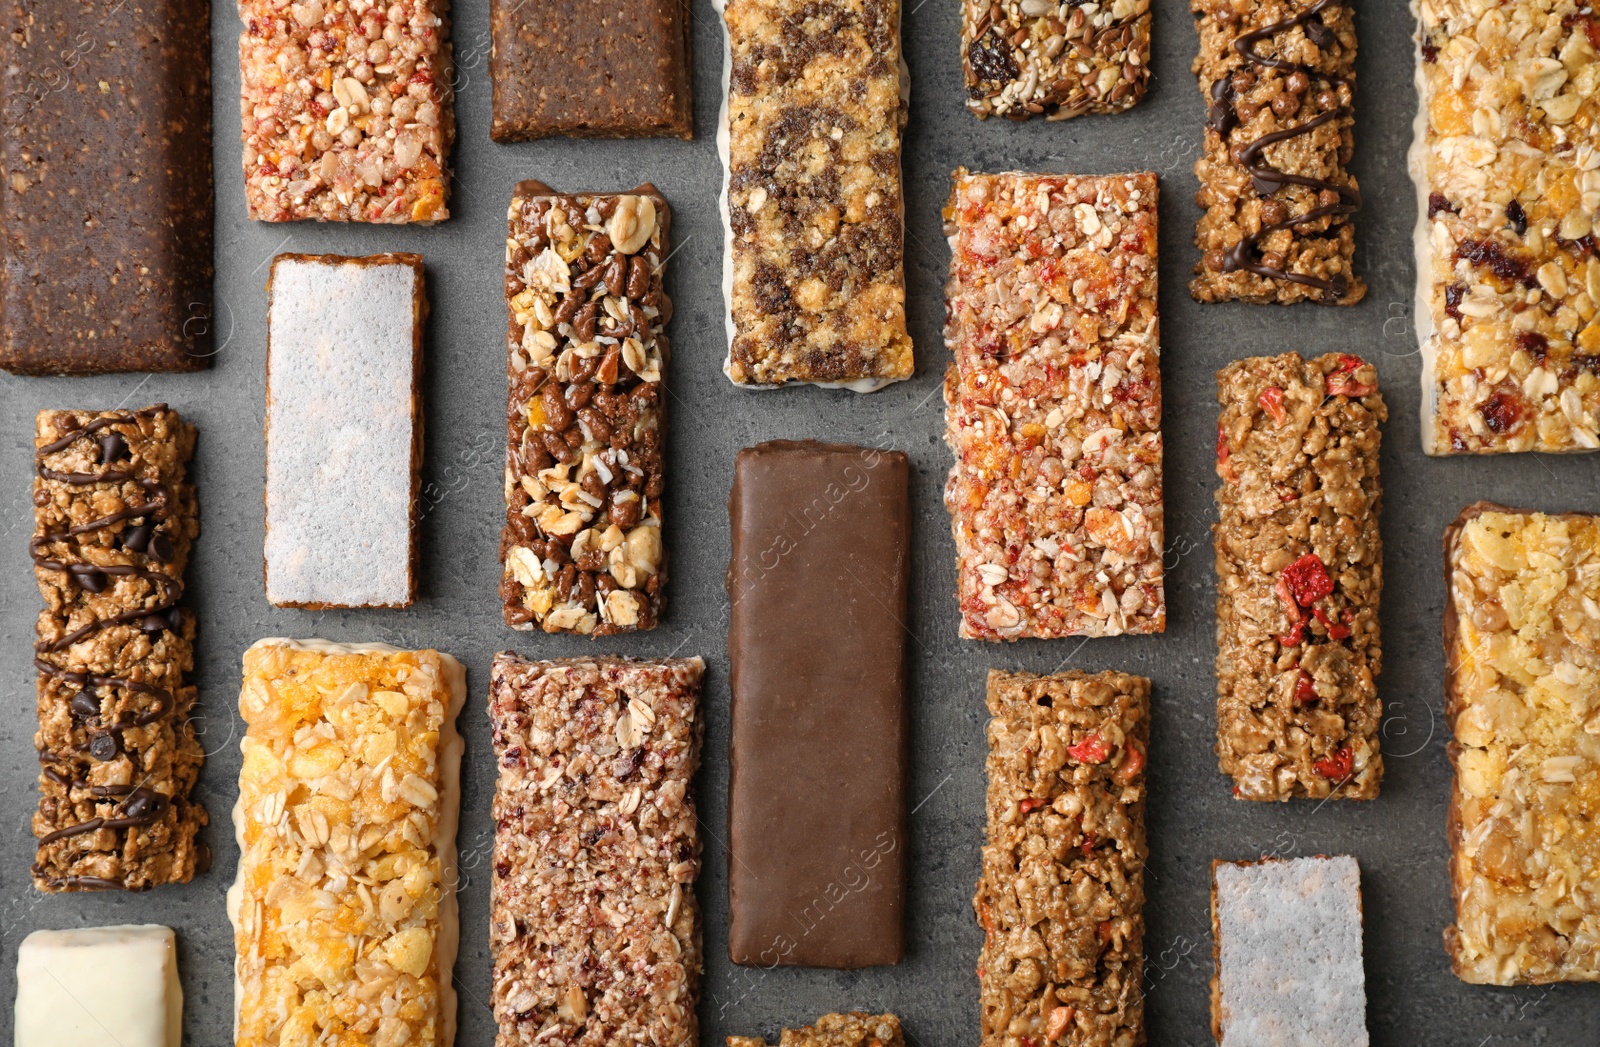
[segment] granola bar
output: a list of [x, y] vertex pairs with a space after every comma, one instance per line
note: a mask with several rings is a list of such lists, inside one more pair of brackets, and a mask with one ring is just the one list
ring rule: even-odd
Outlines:
[[738, 386], [761, 387], [803, 382], [868, 392], [912, 376], [915, 360], [905, 321], [901, 136], [907, 116], [899, 27], [901, 0], [714, 0], [723, 13], [729, 51], [728, 91], [717, 141], [728, 178], [722, 197], [725, 226], [724, 294], [729, 306], [726, 374]]
[[1073, 0], [963, 0], [961, 41], [968, 109], [981, 119], [998, 114], [1017, 121], [1044, 113], [1050, 121], [1091, 113], [1118, 113], [1141, 102], [1148, 88], [1151, 28], [1150, 0], [1112, 0], [1089, 8]]
[[457, 660], [433, 650], [403, 651], [384, 644], [336, 644], [318, 640], [265, 639], [246, 651], [239, 709], [246, 725], [234, 826], [242, 857], [227, 901], [236, 947], [235, 1044], [240, 1047], [337, 1042], [451, 1047], [457, 1007], [451, 976], [458, 945], [456, 842], [463, 744], [454, 723], [465, 697], [465, 672]]
[[1201, 253], [1189, 291], [1197, 302], [1218, 302], [1355, 304], [1365, 296], [1367, 286], [1353, 273], [1354, 232], [1351, 217], [1362, 204], [1358, 183], [1347, 169], [1353, 150], [1356, 39], [1353, 0], [1190, 0], [1200, 38], [1200, 52], [1193, 66], [1208, 107], [1204, 151], [1194, 167], [1201, 186], [1195, 201], [1204, 210], [1194, 236]]
[[946, 439], [957, 459], [944, 492], [956, 541], [962, 637], [992, 640], [1161, 632], [1165, 627], [1157, 266], [1157, 182], [1154, 173], [1086, 177], [1024, 174], [972, 174], [957, 170], [946, 225], [952, 252], [945, 340], [955, 357], [945, 379]]
[[1379, 742], [1381, 707], [1374, 681], [1381, 668], [1379, 601], [1382, 587], [1381, 490], [1379, 475], [1380, 423], [1388, 418], [1373, 366], [1356, 356], [1330, 353], [1307, 360], [1291, 354], [1243, 359], [1218, 372], [1218, 398], [1223, 407], [1217, 434], [1218, 512], [1214, 541], [1217, 578], [1217, 751], [1222, 771], [1234, 778], [1234, 796], [1251, 800], [1286, 800], [1292, 797], [1371, 799], [1377, 795], [1383, 771]]
[[1416, 247], [1418, 274], [1416, 317], [1423, 358], [1423, 445], [1427, 454], [1588, 451], [1600, 447], [1600, 259], [1593, 221], [1600, 210], [1600, 151], [1592, 131], [1600, 110], [1595, 88], [1600, 72], [1600, 17], [1586, 0], [1510, 0], [1486, 15], [1481, 5], [1463, 0], [1421, 0], [1416, 78], [1421, 105], [1409, 164], [1419, 195]]
[[1591, 828], [1600, 818], [1600, 560], [1600, 516], [1574, 513], [1548, 515], [1480, 502], [1467, 508], [1444, 535], [1448, 594], [1445, 608], [1446, 715], [1455, 736], [1448, 750], [1455, 773], [1448, 823], [1455, 922], [1445, 932], [1445, 945], [1458, 978], [1476, 984], [1511, 985], [1565, 981], [1600, 981], [1600, 898], [1593, 873], [1600, 862], [1600, 841]]
[[988, 677], [987, 831], [974, 907], [985, 936], [978, 963], [982, 1047], [1011, 1047], [1024, 1041], [1120, 1047], [1144, 1042], [1143, 969], [1146, 765], [1149, 735], [1149, 680], [1129, 674], [1066, 672], [1045, 676], [991, 670]]
[[14, 1047], [182, 1047], [183, 993], [178, 971], [175, 935], [170, 928], [151, 924], [33, 931], [18, 946]]
[[448, 0], [291, 0], [237, 0], [244, 29], [240, 36], [242, 153], [249, 218], [272, 222], [303, 220], [430, 224], [448, 218], [449, 154], [455, 134]]
[[508, 652], [496, 656], [491, 675], [489, 711], [499, 768], [493, 811], [495, 822], [490, 932], [494, 963], [492, 1003], [499, 1030], [496, 1047], [526, 1047], [557, 1042], [582, 1047], [627, 1043], [690, 1047], [698, 1042], [696, 1009], [701, 971], [701, 919], [694, 891], [701, 853], [692, 785], [704, 729], [697, 707], [705, 664], [698, 658], [645, 661], [608, 658], [530, 662]]
[[[860, 1012], [826, 1014], [812, 1025], [797, 1029], [783, 1028], [778, 1047], [904, 1047], [905, 1041], [899, 1018], [893, 1014], [873, 1014]], [[769, 1047], [765, 1038], [726, 1036], [726, 1047]]]
[[189, 717], [197, 695], [187, 676], [194, 668], [195, 617], [182, 606], [184, 569], [199, 528], [196, 493], [186, 474], [196, 432], [163, 404], [134, 411], [42, 411], [36, 420], [33, 536], [29, 548], [44, 607], [37, 619], [35, 651], [40, 798], [32, 829], [39, 840], [32, 880], [41, 891], [134, 890], [189, 881], [209, 866], [210, 852], [195, 838], [207, 812], [189, 799], [204, 755]]
[[670, 352], [664, 329], [673, 311], [662, 284], [669, 249], [670, 209], [658, 191], [647, 183], [626, 194], [561, 194], [534, 180], [519, 183], [510, 207], [506, 262], [508, 376], [506, 518], [500, 549], [505, 623], [516, 629], [603, 635], [656, 627], [661, 612], [665, 565], [661, 534], [665, 403], [662, 381]]

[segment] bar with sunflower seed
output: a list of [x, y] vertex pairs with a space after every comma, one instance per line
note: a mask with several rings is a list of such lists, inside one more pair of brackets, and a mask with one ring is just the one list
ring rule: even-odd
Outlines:
[[[813, 1024], [798, 1029], [786, 1028], [782, 1030], [778, 1047], [905, 1047], [905, 1038], [899, 1018], [893, 1014], [873, 1014], [862, 1012], [826, 1014]], [[731, 1036], [726, 1038], [726, 1047], [769, 1047], [765, 1038]]]
[[997, 114], [1017, 121], [1044, 114], [1048, 120], [1066, 119], [1089, 113], [1118, 113], [1142, 101], [1148, 86], [1152, 18], [1149, 0], [1114, 0], [1090, 6], [1068, 0], [963, 0], [961, 41], [968, 109], [981, 119]]

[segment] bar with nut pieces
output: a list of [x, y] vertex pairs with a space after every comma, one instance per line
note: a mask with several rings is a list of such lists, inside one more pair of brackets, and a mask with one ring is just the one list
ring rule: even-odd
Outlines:
[[1600, 980], [1600, 895], [1593, 872], [1600, 863], [1600, 842], [1592, 828], [1600, 818], [1600, 560], [1600, 516], [1584, 513], [1547, 514], [1479, 503], [1467, 508], [1445, 533], [1447, 596], [1445, 611], [1446, 715], [1454, 736], [1448, 750], [1455, 773], [1447, 818], [1455, 921], [1445, 932], [1445, 945], [1457, 977], [1475, 984], [1514, 985]]
[[34, 666], [37, 671], [39, 806], [32, 825], [39, 842], [32, 878], [39, 891], [135, 890], [188, 881], [209, 866], [210, 851], [195, 838], [208, 815], [190, 796], [204, 756], [190, 717], [197, 695], [187, 676], [194, 668], [195, 617], [182, 606], [185, 567], [199, 528], [196, 494], [187, 474], [196, 431], [164, 404], [137, 410], [39, 412], [36, 421], [33, 537], [28, 545], [44, 607], [37, 618]]
[[1421, 106], [1409, 164], [1419, 195], [1416, 233], [1418, 333], [1423, 355], [1423, 446], [1428, 454], [1480, 454], [1521, 451], [1572, 452], [1600, 449], [1600, 253], [1595, 244], [1593, 218], [1600, 209], [1600, 151], [1592, 132], [1600, 110], [1591, 82], [1600, 59], [1600, 18], [1585, 0], [1510, 0], [1487, 17], [1479, 5], [1461, 0], [1421, 0], [1416, 78]]
[[1251, 800], [1286, 800], [1292, 797], [1371, 799], [1377, 795], [1383, 771], [1379, 739], [1381, 708], [1374, 681], [1381, 668], [1379, 608], [1383, 577], [1380, 527], [1379, 424], [1388, 418], [1373, 366], [1356, 356], [1332, 353], [1308, 359], [1291, 354], [1240, 360], [1218, 372], [1217, 503], [1214, 543], [1217, 578], [1217, 750], [1221, 770], [1234, 779], [1234, 796]]
[[1064, 672], [1047, 676], [991, 670], [988, 676], [987, 830], [974, 908], [985, 937], [978, 961], [982, 1047], [1006, 1047], [1024, 1040], [1112, 1046], [1144, 1042], [1143, 967], [1146, 767], [1149, 737], [1149, 680], [1129, 674]]
[[1165, 628], [1159, 323], [1157, 307], [1157, 185], [1154, 173], [1097, 176], [970, 173], [958, 169], [945, 223], [952, 251], [945, 339], [955, 358], [945, 378], [946, 439], [956, 458], [944, 493], [956, 542], [962, 637], [992, 640], [1161, 632]]
[[[905, 1039], [899, 1018], [893, 1014], [873, 1014], [861, 1012], [827, 1014], [813, 1024], [798, 1029], [786, 1028], [782, 1030], [778, 1047], [904, 1047]], [[730, 1036], [726, 1038], [726, 1047], [769, 1047], [765, 1038]]]
[[454, 1042], [456, 1003], [452, 974], [458, 942], [456, 833], [460, 799], [459, 774], [463, 745], [454, 723], [465, 697], [465, 672], [457, 660], [433, 650], [403, 651], [384, 644], [336, 644], [318, 640], [265, 639], [253, 645], [244, 656], [240, 711], [246, 725], [234, 827], [242, 857], [227, 902], [236, 948], [235, 1043], [239, 1047], [310, 1043], [416, 1044], [420, 1047], [449, 1047]]
[[963, 0], [961, 41], [968, 109], [982, 119], [994, 114], [1021, 121], [1042, 113], [1048, 120], [1061, 120], [1089, 113], [1118, 113], [1142, 101], [1148, 86], [1152, 18], [1149, 0], [1115, 0], [1092, 6], [1066, 0]]
[[907, 116], [899, 28], [901, 0], [725, 0], [724, 20], [729, 50], [729, 88], [718, 141], [728, 180], [722, 197], [725, 227], [724, 292], [728, 302], [729, 352], [723, 370], [736, 385], [752, 388], [805, 383], [869, 392], [912, 376], [915, 361], [905, 319], [901, 135]]
[[515, 629], [602, 635], [656, 627], [661, 612], [665, 565], [661, 535], [665, 406], [662, 381], [671, 350], [664, 329], [673, 312], [662, 283], [669, 249], [670, 208], [649, 183], [625, 194], [561, 194], [531, 179], [518, 185], [510, 207], [506, 259], [508, 379], [506, 517], [499, 555], [504, 566], [500, 588], [506, 623]]
[[1365, 296], [1367, 286], [1353, 273], [1354, 233], [1351, 216], [1362, 207], [1359, 186], [1347, 169], [1353, 150], [1356, 39], [1353, 0], [1190, 0], [1200, 38], [1200, 52], [1193, 65], [1207, 109], [1204, 150], [1194, 169], [1201, 185], [1195, 201], [1204, 210], [1194, 236], [1201, 255], [1189, 288], [1196, 302], [1219, 302], [1355, 304]]
[[701, 863], [693, 782], [704, 727], [697, 708], [705, 664], [698, 658], [645, 661], [605, 658], [532, 662], [508, 652], [496, 656], [491, 674], [489, 713], [499, 770], [493, 807], [495, 823], [490, 928], [493, 968], [492, 1005], [499, 1028], [496, 1047], [523, 1047], [558, 1042], [583, 1047], [628, 1043], [691, 1047], [699, 1041], [696, 1011], [701, 970], [701, 921], [693, 886]]

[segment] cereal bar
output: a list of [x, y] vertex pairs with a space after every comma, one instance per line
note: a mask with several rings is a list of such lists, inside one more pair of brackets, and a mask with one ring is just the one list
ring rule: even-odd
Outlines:
[[1143, 969], [1146, 765], [1149, 735], [1149, 680], [1121, 673], [1064, 672], [1046, 676], [990, 670], [988, 681], [987, 831], [974, 907], [985, 937], [979, 961], [981, 1047], [1006, 1047], [1025, 1041], [1117, 1047], [1144, 1042]]
[[34, 931], [23, 939], [17, 951], [17, 987], [14, 1047], [182, 1047], [183, 992], [178, 972], [175, 933], [169, 928], [153, 924]]
[[[899, 1018], [892, 1014], [873, 1014], [860, 1012], [826, 1014], [812, 1025], [797, 1029], [783, 1028], [778, 1047], [904, 1047], [905, 1041]], [[726, 1036], [726, 1047], [769, 1047], [765, 1038]]]
[[1445, 533], [1447, 593], [1444, 627], [1446, 655], [1446, 716], [1454, 735], [1448, 750], [1455, 773], [1448, 818], [1455, 921], [1444, 933], [1454, 973], [1468, 983], [1501, 985], [1600, 980], [1600, 888], [1595, 879], [1600, 843], [1592, 827], [1600, 820], [1600, 584], [1600, 516], [1574, 513], [1549, 515], [1482, 503], [1468, 507]]
[[1413, 6], [1421, 20], [1416, 77], [1421, 106], [1410, 161], [1419, 199], [1415, 238], [1418, 269], [1416, 317], [1423, 358], [1423, 445], [1428, 454], [1589, 451], [1600, 447], [1600, 250], [1593, 221], [1600, 210], [1600, 148], [1593, 133], [1600, 107], [1594, 88], [1600, 73], [1600, 16], [1586, 0], [1510, 0], [1486, 14], [1481, 4], [1464, 0], [1421, 0]]
[[244, 29], [240, 34], [242, 153], [249, 218], [272, 222], [304, 220], [429, 224], [448, 218], [449, 154], [455, 134], [448, 0], [291, 0], [237, 0]]
[[1367, 288], [1353, 273], [1354, 231], [1350, 217], [1362, 207], [1359, 186], [1347, 169], [1353, 150], [1356, 37], [1353, 0], [1190, 0], [1200, 38], [1200, 52], [1193, 65], [1207, 109], [1204, 150], [1194, 169], [1201, 185], [1195, 200], [1204, 211], [1194, 234], [1201, 256], [1189, 289], [1197, 302], [1218, 302], [1356, 304]]
[[133, 411], [41, 411], [36, 419], [34, 499], [35, 526], [29, 549], [45, 606], [38, 616], [36, 651], [40, 802], [32, 827], [39, 841], [32, 879], [41, 891], [135, 890], [188, 881], [209, 866], [210, 852], [195, 838], [207, 812], [189, 799], [204, 755], [189, 717], [197, 695], [187, 677], [194, 667], [195, 617], [182, 606], [185, 566], [199, 528], [196, 494], [186, 475], [196, 432], [164, 404]]
[[465, 697], [465, 672], [457, 660], [433, 650], [403, 651], [384, 644], [336, 644], [318, 640], [265, 639], [246, 651], [239, 709], [246, 725], [234, 826], [242, 857], [227, 902], [236, 948], [235, 1047], [323, 1043], [399, 1044], [448, 1047], [454, 1042], [457, 1004], [451, 976], [458, 944], [456, 839], [463, 744], [454, 723]]
[[990, 640], [1161, 632], [1164, 628], [1161, 400], [1157, 303], [1157, 185], [1154, 173], [1088, 177], [1023, 174], [972, 174], [957, 170], [946, 225], [952, 252], [945, 339], [955, 359], [945, 379], [946, 439], [957, 459], [944, 492], [955, 535], [962, 637]]
[[495, 827], [489, 937], [494, 961], [491, 1001], [499, 1028], [497, 1047], [526, 1047], [557, 1042], [582, 1047], [629, 1043], [687, 1047], [699, 1043], [696, 1010], [701, 970], [701, 921], [693, 886], [701, 863], [693, 785], [703, 731], [698, 706], [704, 663], [698, 658], [640, 661], [606, 658], [534, 662], [503, 652], [493, 662], [488, 708], [499, 769], [493, 808]]
[[1148, 87], [1152, 16], [1149, 0], [1113, 0], [1090, 7], [1074, 0], [963, 0], [961, 41], [968, 109], [982, 119], [994, 114], [1021, 121], [1043, 113], [1052, 121], [1089, 113], [1113, 113], [1127, 110], [1142, 100]]
[[912, 376], [915, 361], [905, 319], [901, 137], [907, 114], [899, 30], [900, 0], [714, 0], [724, 13], [729, 53], [728, 93], [717, 140], [728, 178], [722, 198], [725, 227], [724, 294], [729, 306], [726, 374], [736, 385], [759, 388], [799, 382], [868, 392]]
[[515, 629], [605, 635], [657, 626], [666, 570], [662, 540], [663, 450], [666, 405], [662, 383], [670, 348], [664, 329], [673, 311], [662, 285], [669, 249], [670, 209], [658, 191], [649, 183], [625, 194], [561, 194], [534, 180], [519, 183], [510, 207], [506, 259], [508, 385], [505, 525], [500, 548], [505, 622]]

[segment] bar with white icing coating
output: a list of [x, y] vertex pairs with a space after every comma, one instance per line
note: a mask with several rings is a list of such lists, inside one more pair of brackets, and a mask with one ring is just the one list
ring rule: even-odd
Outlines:
[[34, 931], [18, 947], [14, 1047], [181, 1047], [183, 996], [178, 972], [174, 932], [158, 925], [126, 925], [108, 927]]

